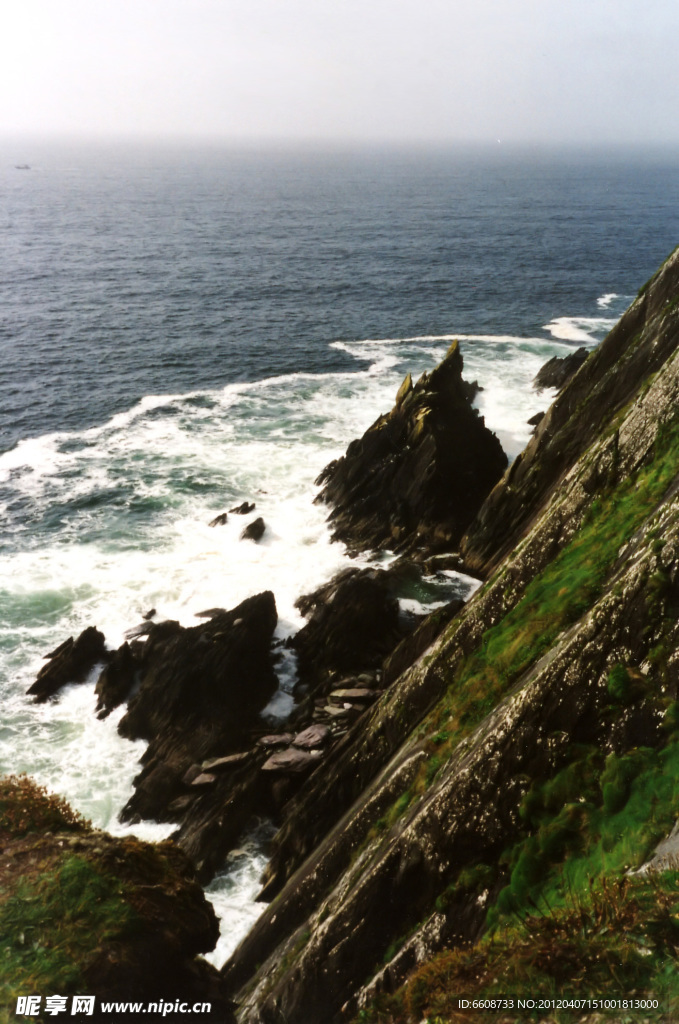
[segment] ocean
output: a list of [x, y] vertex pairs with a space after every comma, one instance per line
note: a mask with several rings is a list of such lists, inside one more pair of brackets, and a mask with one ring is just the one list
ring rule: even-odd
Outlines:
[[[530, 381], [547, 358], [598, 344], [679, 238], [679, 158], [668, 153], [525, 152], [490, 149], [286, 150], [286, 148], [0, 142], [0, 694], [0, 772], [25, 772], [66, 797], [96, 825], [123, 834], [117, 815], [129, 795], [143, 746], [118, 737], [119, 712], [99, 723], [91, 684], [68, 687], [53, 704], [34, 706], [25, 695], [47, 652], [88, 625], [96, 625], [114, 648], [146, 610], [193, 625], [195, 612], [214, 605], [229, 607], [264, 588], [274, 590], [279, 612], [278, 636], [287, 636], [302, 624], [293, 602], [348, 563], [342, 546], [330, 543], [323, 508], [313, 504], [316, 475], [392, 403], [402, 378], [431, 369], [459, 338], [467, 377], [483, 386], [476, 404], [513, 458], [531, 436], [526, 419], [549, 404], [552, 392], [535, 393]], [[208, 891], [222, 918], [222, 940], [212, 960], [221, 963], [261, 908], [253, 903], [270, 825], [257, 823]], [[209, 528], [213, 517], [244, 500], [254, 501], [268, 528], [260, 545], [238, 540], [244, 521], [233, 515], [225, 527]], [[290, 708], [295, 663], [287, 661], [268, 714], [273, 720]], [[464, 591], [469, 581], [451, 578], [410, 599], [414, 607], [432, 607], [450, 585]], [[165, 836], [169, 828], [147, 822], [133, 830], [148, 839]]]

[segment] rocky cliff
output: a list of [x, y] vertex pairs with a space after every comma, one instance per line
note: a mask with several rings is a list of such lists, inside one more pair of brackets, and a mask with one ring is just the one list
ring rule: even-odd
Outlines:
[[[611, 334], [572, 377], [538, 426], [534, 438], [487, 498], [461, 541], [465, 561], [487, 581], [464, 608], [443, 623], [437, 639], [387, 689], [290, 803], [274, 849], [265, 892], [273, 901], [224, 969], [242, 1024], [328, 1024], [354, 1020], [413, 1021], [454, 1019], [451, 993], [513, 992], [552, 995], [561, 988], [624, 994], [612, 965], [624, 960], [626, 983], [639, 995], [660, 994], [666, 1003], [679, 995], [674, 959], [679, 933], [671, 916], [673, 877], [629, 876], [672, 828], [679, 805], [679, 626], [679, 252], [675, 252], [643, 290]], [[534, 932], [537, 954], [528, 956], [524, 927]]]
[[65, 803], [23, 777], [0, 778], [0, 932], [2, 939], [0, 982], [0, 1021], [8, 1021], [22, 1015], [17, 1001], [33, 995], [40, 1004], [23, 1015], [42, 1020], [76, 1012], [74, 996], [93, 995], [95, 1005], [84, 1013], [98, 1020], [111, 1021], [121, 1016], [104, 1010], [107, 1001], [137, 1002], [146, 1021], [184, 1019], [179, 1007], [202, 1007], [202, 1019], [228, 1024], [234, 1019], [218, 972], [197, 955], [212, 949], [220, 932], [216, 916], [196, 881], [188, 859], [172, 843], [150, 844], [131, 838], [116, 838], [92, 828]]

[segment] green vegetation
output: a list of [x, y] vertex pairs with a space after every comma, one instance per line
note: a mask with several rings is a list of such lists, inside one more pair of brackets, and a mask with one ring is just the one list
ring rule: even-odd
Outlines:
[[134, 958], [139, 955], [139, 942], [155, 941], [159, 921], [170, 902], [178, 917], [195, 905], [191, 885], [184, 882], [185, 857], [170, 843], [152, 845], [133, 838], [116, 839], [92, 829], [62, 798], [52, 795], [25, 776], [0, 778], [0, 933], [0, 1022], [12, 1020], [18, 994], [87, 993], [92, 973], [136, 969]]
[[[532, 995], [544, 998], [627, 993], [660, 999], [672, 1012], [679, 1011], [679, 872], [665, 872], [661, 877], [628, 875], [642, 864], [679, 816], [679, 702], [663, 697], [663, 683], [673, 646], [668, 639], [677, 619], [676, 596], [659, 560], [665, 541], [651, 518], [677, 473], [679, 462], [679, 419], [658, 432], [653, 460], [625, 480], [613, 482], [594, 500], [578, 532], [545, 569], [528, 584], [521, 599], [504, 618], [484, 634], [480, 645], [451, 671], [447, 667], [450, 651], [438, 654], [440, 672], [450, 671], [447, 692], [419, 730], [429, 755], [412, 786], [385, 815], [384, 824], [394, 822], [408, 802], [428, 788], [464, 738], [486, 717], [567, 629], [595, 606], [626, 545], [644, 523], [650, 526], [646, 538], [657, 562], [645, 582], [637, 629], [648, 646], [649, 677], [628, 664], [611, 665], [599, 705], [598, 731], [604, 733], [640, 708], [663, 717], [660, 729], [649, 733], [655, 746], [639, 746], [608, 753], [593, 743], [571, 744], [566, 760], [550, 778], [530, 780], [519, 810], [520, 832], [495, 865], [470, 865], [438, 896], [434, 908], [443, 913], [464, 893], [499, 892], [488, 912], [486, 937], [472, 947], [443, 953], [422, 966], [396, 995], [382, 996], [358, 1020], [394, 1024], [414, 1019], [440, 1024], [469, 1018], [459, 1016], [456, 1000], [460, 993], [473, 998]], [[566, 1012], [553, 1014], [555, 1022], [578, 1019]]]
[[605, 757], [596, 747], [575, 748], [573, 760], [550, 780], [533, 784], [522, 803], [519, 814], [530, 830], [501, 859], [509, 869], [509, 880], [488, 916], [489, 924], [496, 927], [508, 916], [522, 915], [537, 908], [565, 906], [572, 893], [583, 893], [593, 877], [617, 877], [621, 872], [640, 866], [659, 839], [669, 832], [679, 812], [679, 738], [675, 734], [664, 749], [636, 748], [623, 755], [609, 754]]
[[122, 898], [119, 879], [101, 873], [82, 856], [66, 856], [55, 868], [40, 872], [27, 881], [20, 881], [13, 893], [0, 904], [0, 978], [0, 1002], [10, 1005], [20, 992], [73, 992], [83, 981], [83, 971], [92, 961], [101, 944], [129, 933], [135, 927], [136, 913]]
[[[433, 1024], [453, 1024], [471, 1019], [459, 1011], [458, 998], [485, 999], [494, 997], [545, 999], [621, 998], [658, 999], [668, 1019], [675, 1019], [679, 1004], [679, 971], [676, 960], [679, 949], [679, 873], [669, 872], [660, 877], [626, 877], [589, 885], [581, 896], [571, 896], [562, 907], [544, 910], [512, 923], [470, 947], [442, 953], [420, 967], [396, 994], [379, 996], [374, 1005], [356, 1019], [363, 1024], [397, 1024], [425, 1020]], [[546, 1020], [545, 1011], [538, 1010], [482, 1015], [484, 1020]], [[588, 1015], [568, 1008], [551, 1011], [549, 1019], [558, 1022], [580, 1021]], [[632, 1009], [615, 1012], [616, 1022], [639, 1022], [651, 1016]]]
[[[655, 457], [652, 462], [596, 498], [576, 535], [546, 568], [528, 584], [521, 600], [503, 619], [484, 633], [479, 649], [464, 659], [453, 674], [446, 694], [426, 720], [420, 730], [428, 738], [430, 761], [424, 764], [410, 792], [413, 797], [425, 790], [464, 736], [469, 734], [498, 704], [527, 669], [552, 648], [557, 637], [591, 608], [599, 597], [623, 546], [652, 513], [676, 474], [679, 463], [679, 419], [658, 433]], [[648, 589], [649, 613], [657, 614], [667, 583], [665, 574], [657, 573]], [[620, 672], [613, 669], [613, 685], [622, 693], [624, 686]], [[441, 657], [441, 670], [445, 671], [446, 652]], [[630, 684], [627, 696], [632, 699], [635, 687]]]
[[61, 830], [72, 831], [81, 831], [89, 827], [89, 823], [73, 810], [63, 798], [48, 793], [45, 787], [38, 786], [34, 781], [24, 775], [0, 778], [0, 832], [6, 832], [14, 836], [25, 835], [29, 833]]

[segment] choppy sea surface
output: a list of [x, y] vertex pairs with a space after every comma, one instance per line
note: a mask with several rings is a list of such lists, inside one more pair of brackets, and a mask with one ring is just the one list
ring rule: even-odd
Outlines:
[[[34, 706], [24, 695], [48, 651], [89, 624], [99, 626], [113, 648], [147, 608], [190, 625], [206, 606], [230, 606], [263, 588], [275, 591], [282, 637], [302, 624], [293, 602], [348, 562], [341, 546], [329, 542], [323, 509], [313, 504], [314, 480], [322, 468], [391, 404], [404, 374], [430, 370], [459, 338], [467, 376], [483, 386], [476, 403], [512, 458], [531, 436], [526, 420], [551, 400], [530, 386], [545, 359], [599, 342], [679, 239], [679, 160], [667, 154], [522, 153], [491, 150], [332, 152], [64, 145], [0, 141], [0, 772], [26, 771], [67, 798], [98, 826], [123, 833], [116, 816], [129, 795], [143, 747], [117, 736], [120, 711], [101, 723], [94, 716], [93, 682], [67, 688], [53, 704]], [[262, 907], [252, 902], [265, 858], [266, 822], [249, 833], [209, 892], [222, 917], [222, 938], [213, 960], [224, 960]], [[209, 528], [214, 516], [247, 498], [268, 524], [260, 545], [238, 540], [244, 520], [233, 515], [225, 527]], [[295, 668], [290, 663], [268, 714], [284, 713]], [[167, 827], [147, 823], [134, 830], [149, 839], [167, 834]]]

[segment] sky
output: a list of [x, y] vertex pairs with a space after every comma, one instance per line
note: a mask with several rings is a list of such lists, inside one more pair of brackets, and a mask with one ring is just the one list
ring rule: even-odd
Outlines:
[[0, 16], [0, 134], [303, 141], [577, 143], [679, 144], [679, 3], [675, 0], [3, 0]]

